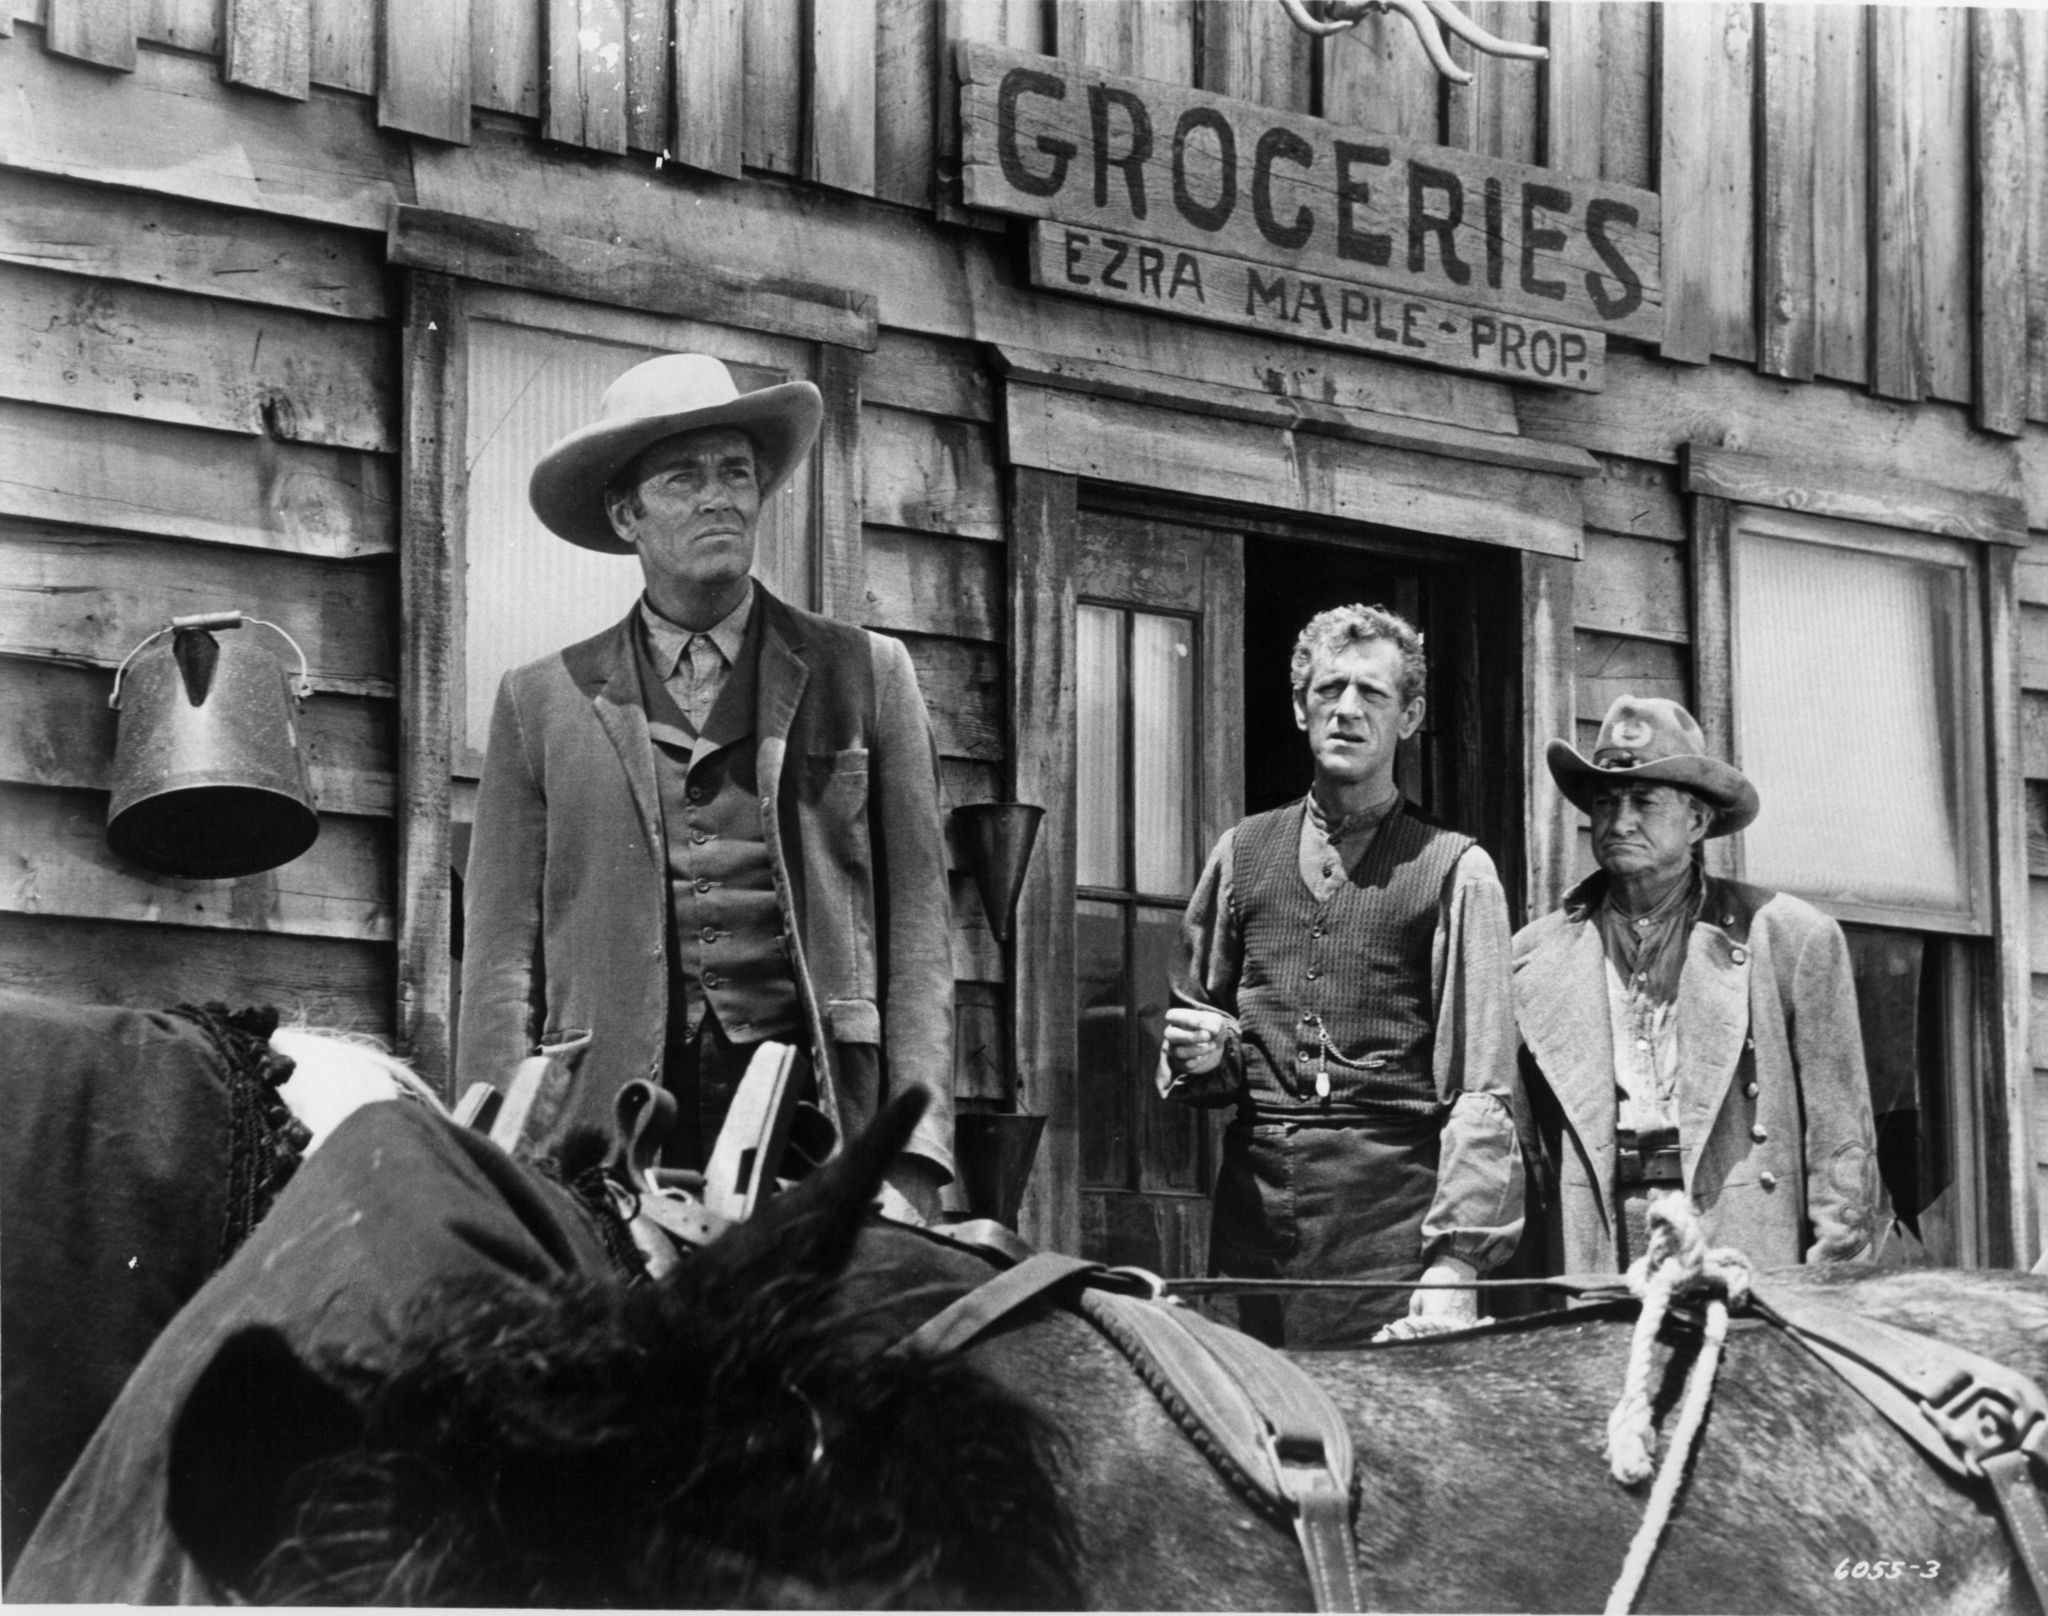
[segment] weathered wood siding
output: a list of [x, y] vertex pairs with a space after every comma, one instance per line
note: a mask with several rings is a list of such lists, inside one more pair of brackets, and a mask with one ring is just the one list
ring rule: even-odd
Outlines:
[[[399, 791], [398, 457], [402, 263], [559, 296], [655, 307], [681, 287], [701, 316], [844, 345], [850, 323], [878, 341], [825, 376], [850, 409], [834, 441], [858, 461], [859, 519], [822, 559], [826, 601], [909, 645], [933, 713], [951, 802], [990, 800], [1006, 791], [1034, 632], [1017, 628], [1016, 510], [1062, 479], [1004, 470], [1003, 366], [1072, 363], [1592, 452], [1581, 560], [1541, 563], [1568, 572], [1579, 739], [1622, 689], [1697, 701], [1681, 450], [1698, 442], [2024, 501], [2039, 546], [2048, 533], [2048, 11], [1479, 1], [1468, 10], [1496, 33], [1549, 45], [1548, 64], [1502, 63], [1451, 47], [1479, 76], [1470, 90], [1439, 83], [1398, 16], [1318, 44], [1294, 32], [1272, 0], [434, 0], [131, 0], [0, 0], [0, 303], [8, 309], [0, 407], [0, 697], [20, 719], [0, 740], [0, 809], [10, 834], [0, 898], [0, 979], [88, 998], [275, 997], [320, 1019], [380, 1030], [394, 1025], [395, 813]], [[1003, 221], [959, 210], [950, 45], [987, 40], [1662, 193], [1670, 249], [1664, 341], [1613, 345], [1603, 394], [1555, 394], [1060, 299], [1023, 288]], [[272, 614], [308, 642], [317, 686], [305, 720], [327, 834], [303, 866], [215, 890], [118, 868], [97, 836], [114, 733], [103, 700], [114, 662], [173, 611], [227, 600]], [[2022, 565], [2019, 641], [2036, 972], [2034, 1157], [2048, 1174], [2048, 565], [2048, 561]], [[999, 1103], [1032, 1036], [970, 881], [954, 875], [960, 1095]], [[421, 214], [387, 241], [395, 203], [439, 211], [446, 260], [421, 260]], [[1166, 1263], [1195, 1236], [1163, 1227], [1150, 1233]]]
[[[0, 228], [0, 305], [8, 310], [0, 390], [0, 698], [10, 718], [0, 742], [0, 820], [8, 828], [0, 898], [0, 983], [75, 998], [148, 1004], [207, 999], [268, 1003], [318, 1024], [386, 1034], [393, 1028], [393, 815], [397, 794], [394, 527], [396, 376], [385, 272], [375, 241], [320, 225], [162, 197], [109, 208], [105, 193], [66, 180], [11, 173]], [[302, 717], [322, 825], [315, 847], [285, 868], [237, 881], [175, 881], [122, 863], [103, 840], [117, 719], [107, 706], [115, 665], [174, 614], [233, 606], [282, 625], [306, 650], [315, 691]]]

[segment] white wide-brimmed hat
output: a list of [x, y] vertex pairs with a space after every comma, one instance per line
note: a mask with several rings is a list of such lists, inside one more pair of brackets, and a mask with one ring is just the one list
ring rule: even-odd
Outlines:
[[531, 505], [542, 522], [559, 537], [591, 550], [629, 555], [634, 548], [614, 531], [604, 500], [605, 488], [621, 469], [654, 443], [680, 434], [721, 427], [740, 428], [755, 442], [762, 499], [771, 495], [808, 453], [822, 422], [822, 399], [815, 385], [799, 380], [741, 394], [723, 362], [706, 354], [672, 354], [649, 359], [622, 374], [601, 396], [598, 420], [563, 437], [537, 462], [528, 485]]

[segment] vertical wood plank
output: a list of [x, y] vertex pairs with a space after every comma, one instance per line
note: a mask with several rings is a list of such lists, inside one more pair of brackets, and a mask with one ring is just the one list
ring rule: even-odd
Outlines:
[[633, 150], [661, 153], [671, 149], [670, 125], [675, 96], [676, 51], [673, 30], [675, 0], [626, 0], [626, 95], [627, 145]]
[[[1473, 74], [1471, 85], [1445, 84], [1447, 145], [1534, 166], [1539, 160], [1541, 63], [1492, 56], [1447, 33], [1453, 58]], [[1543, 9], [1538, 0], [1477, 0], [1464, 8], [1473, 21], [1497, 37], [1521, 43], [1542, 43]], [[1590, 170], [1564, 170], [1568, 173], [1592, 175]]]
[[744, 41], [743, 154], [746, 165], [792, 175], [798, 171], [804, 128], [802, 112], [805, 7], [794, 0], [779, 0], [775, 3], [744, 6]]
[[[49, 52], [85, 61], [101, 67], [131, 72], [135, 69], [137, 29], [133, 0], [46, 0], [45, 23], [45, 45]], [[11, 12], [13, 0], [0, 0]]]
[[1075, 994], [1075, 655], [1074, 554], [1077, 513], [1076, 481], [1071, 477], [1021, 468], [1012, 473], [1008, 545], [1011, 667], [1031, 672], [1010, 682], [1011, 783], [1015, 799], [1040, 804], [1047, 810], [1019, 902], [1011, 972], [1020, 1108], [1046, 1115], [1048, 1121], [1020, 1215], [1019, 1232], [1042, 1249], [1077, 1253], [1080, 1242], [1079, 1201], [1078, 1051]]
[[1093, 0], [1054, 0], [1054, 54], [1067, 61], [1091, 65], [1113, 72], [1121, 72], [1129, 48], [1130, 16], [1123, 4], [1102, 5]]
[[1822, 376], [1863, 384], [1869, 377], [1871, 102], [1869, 59], [1870, 10], [1857, 4], [1818, 7], [1813, 118], [1813, 225], [1814, 371]]
[[1574, 623], [1577, 564], [1567, 559], [1524, 552], [1519, 556], [1522, 620], [1520, 729], [1524, 740], [1522, 766], [1525, 810], [1524, 853], [1526, 918], [1534, 920], [1556, 908], [1573, 877], [1577, 835], [1574, 809], [1558, 789], [1544, 758], [1550, 740], [1575, 737], [1576, 652]]
[[1768, 374], [1807, 381], [1814, 374], [1816, 334], [1815, 253], [1816, 206], [1815, 170], [1818, 13], [1811, 6], [1777, 4], [1760, 7], [1760, 90], [1763, 100], [1760, 160], [1762, 223], [1759, 251], [1759, 369]]
[[1206, 0], [1197, 17], [1201, 87], [1223, 95], [1305, 115], [1314, 111], [1314, 40], [1293, 26], [1282, 8], [1271, 0]]
[[875, 196], [925, 209], [932, 205], [937, 117], [944, 114], [934, 103], [938, 79], [940, 8], [927, 0], [876, 0], [875, 123]]
[[378, 125], [455, 144], [468, 144], [471, 100], [471, 0], [440, 0], [426, 7], [403, 0], [384, 0], [380, 46]]
[[522, 116], [538, 117], [541, 101], [541, 16], [530, 0], [471, 0], [471, 66], [472, 92], [477, 106]]
[[1970, 213], [1967, 32], [1961, 14], [1933, 6], [1873, 9], [1873, 136], [1876, 232], [1872, 364], [1874, 389], [1884, 396], [1912, 400], [1928, 395], [1967, 400], [1972, 368], [1969, 259], [1973, 240]]
[[860, 438], [862, 353], [857, 350], [821, 342], [816, 349], [815, 381], [823, 397], [824, 413], [819, 439], [816, 588], [816, 611], [854, 622], [861, 622], [866, 608], [865, 548], [862, 529], [863, 492]]
[[875, 175], [877, 0], [811, 0], [807, 30], [808, 115], [802, 176], [817, 183], [865, 195], [874, 192]]
[[2028, 414], [2032, 420], [2048, 422], [2048, 9], [2030, 9], [2022, 15], [2023, 85], [2029, 164], [2027, 183], [2028, 234], [2027, 299], [2027, 334]]
[[1656, 17], [1660, 8], [1653, 0], [1605, 0], [1593, 8], [1601, 14], [1601, 120], [1599, 177], [1646, 189], [1654, 187], [1657, 161]]
[[398, 850], [398, 998], [395, 1021], [400, 1053], [446, 1092], [450, 1079], [451, 920], [450, 893], [451, 637], [459, 631], [453, 534], [460, 531], [463, 491], [464, 387], [460, 297], [452, 279], [416, 272], [409, 279], [404, 351], [406, 429], [400, 456], [405, 499], [400, 517], [401, 667]]
[[627, 150], [626, 25], [624, 0], [546, 0], [546, 75], [543, 87], [543, 134], [549, 140], [619, 155]]
[[369, 95], [377, 89], [379, 7], [360, 0], [311, 0], [309, 11], [310, 27], [310, 71], [313, 84]]
[[675, 23], [676, 56], [673, 152], [678, 162], [735, 178], [741, 176], [745, 129], [745, 22], [742, 0], [676, 0]]
[[935, 108], [935, 210], [940, 221], [1006, 232], [1010, 226], [1004, 216], [966, 209], [960, 204], [959, 95], [956, 46], [961, 41], [978, 40], [1042, 54], [1053, 53], [1052, 20], [1039, 0], [939, 0]]
[[1442, 81], [1428, 59], [1408, 19], [1397, 13], [1368, 14], [1346, 34], [1324, 38], [1318, 60], [1322, 116], [1334, 122], [1425, 144], [1441, 142], [1443, 118]]
[[1601, 147], [1603, 116], [1603, 5], [1554, 4], [1547, 6], [1548, 61], [1537, 65], [1546, 138], [1545, 164], [1565, 174], [1601, 177]]
[[227, 82], [298, 100], [307, 99], [311, 89], [311, 18], [308, 0], [226, 0], [223, 74]]
[[1660, 10], [1662, 83], [1659, 187], [1663, 200], [1666, 327], [1662, 350], [1666, 359], [1702, 364], [1715, 354], [1748, 361], [1754, 357], [1753, 276], [1752, 12], [1748, 6], [1718, 3], [1668, 6]]
[[2024, 431], [2028, 400], [2027, 355], [2028, 184], [2029, 158], [2024, 108], [2025, 89], [2022, 18], [2016, 11], [1984, 9], [1970, 13], [1976, 118], [1976, 214], [1979, 236], [1976, 253], [1976, 421], [1984, 429], [2015, 437]]
[[2034, 1086], [2029, 1039], [2031, 984], [2025, 788], [2020, 730], [2020, 685], [2017, 581], [2019, 554], [2008, 546], [1985, 546], [1987, 682], [1991, 728], [1990, 758], [1998, 1013], [1992, 1030], [1993, 1089], [1984, 1131], [1987, 1200], [1986, 1261], [1995, 1266], [2028, 1266], [2038, 1252], [2039, 1232], [2032, 1144]]
[[[1693, 710], [1702, 730], [1708, 753], [1740, 765], [1735, 729], [1732, 618], [1735, 512], [1728, 502], [1705, 496], [1690, 496], [1692, 525], [1691, 562], [1691, 646]], [[1704, 847], [1709, 872], [1737, 879], [1741, 874], [1741, 835], [1711, 839]]]

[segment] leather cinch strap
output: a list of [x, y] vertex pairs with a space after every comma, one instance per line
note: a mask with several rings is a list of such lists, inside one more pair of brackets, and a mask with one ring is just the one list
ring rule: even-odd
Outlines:
[[1783, 1325], [1792, 1337], [1846, 1381], [1937, 1464], [1966, 1480], [1986, 1479], [2017, 1556], [2043, 1610], [2048, 1612], [2048, 1510], [2042, 1491], [2048, 1487], [2048, 1396], [2025, 1375], [1946, 1342], [1834, 1309], [1798, 1294], [1752, 1294], [1752, 1307]]
[[1351, 1525], [1353, 1458], [1350, 1434], [1335, 1403], [1293, 1363], [1249, 1337], [1157, 1298], [1162, 1282], [1140, 1270], [1114, 1269], [1057, 1254], [1036, 1254], [957, 1300], [889, 1350], [897, 1355], [958, 1352], [1017, 1309], [1074, 1280], [1083, 1285], [1073, 1304], [1121, 1350], [1220, 1471], [1273, 1514], [1291, 1523], [1299, 1538], [1318, 1611], [1357, 1612], [1364, 1608]]

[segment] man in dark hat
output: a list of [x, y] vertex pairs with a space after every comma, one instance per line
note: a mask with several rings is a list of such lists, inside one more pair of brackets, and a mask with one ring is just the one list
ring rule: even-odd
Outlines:
[[1489, 856], [1468, 837], [1430, 823], [1404, 801], [1394, 780], [1398, 747], [1423, 721], [1425, 669], [1421, 636], [1403, 619], [1378, 607], [1347, 606], [1317, 615], [1300, 634], [1290, 663], [1295, 715], [1314, 760], [1307, 798], [1239, 823], [1216, 844], [1189, 906], [1163, 1041], [1159, 1088], [1167, 1098], [1198, 1105], [1233, 1105], [1212, 1211], [1211, 1266], [1217, 1274], [1253, 1278], [1375, 1280], [1420, 1288], [1245, 1296], [1238, 1311], [1246, 1330], [1287, 1348], [1357, 1345], [1383, 1327], [1398, 1336], [1477, 1323], [1474, 1292], [1455, 1287], [1507, 1258], [1523, 1227], [1523, 1173], [1514, 1121], [1516, 1075], [1506, 900]]
[[1699, 850], [1706, 839], [1743, 830], [1759, 813], [1758, 793], [1738, 769], [1706, 754], [1703, 733], [1689, 712], [1671, 700], [1622, 696], [1608, 710], [1590, 760], [1561, 740], [1550, 743], [1546, 761], [1561, 791], [1590, 817], [1597, 871], [1514, 939], [1515, 998], [1547, 1210], [1548, 1262], [1552, 1272], [1614, 1272], [1643, 1254], [1643, 1214], [1651, 1191], [1682, 1188], [1701, 1210], [1707, 1235], [1765, 1266], [1869, 1256], [1881, 1205], [1872, 1117], [1849, 957], [1840, 926], [1802, 899], [1706, 874]]
[[935, 744], [910, 659], [901, 642], [786, 605], [750, 576], [760, 510], [809, 451], [823, 415], [819, 392], [802, 380], [741, 394], [720, 360], [691, 353], [649, 359], [606, 391], [596, 421], [564, 437], [536, 465], [529, 494], [539, 519], [570, 544], [639, 558], [646, 593], [614, 628], [505, 676], [494, 713], [468, 868], [458, 1078], [504, 1084], [536, 1046], [590, 1038], [562, 1119], [609, 1128], [615, 1094], [633, 1078], [667, 1083], [681, 1112], [670, 1161], [702, 1167], [755, 1046], [772, 1039], [807, 1049], [817, 1075], [813, 1097], [844, 1138], [860, 1130], [892, 1092], [921, 1084], [932, 1102], [891, 1182], [891, 1208], [930, 1218], [952, 1169], [950, 920]]

